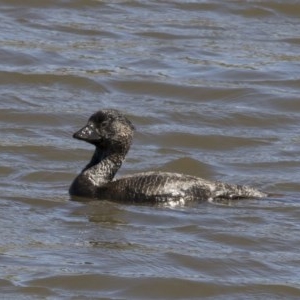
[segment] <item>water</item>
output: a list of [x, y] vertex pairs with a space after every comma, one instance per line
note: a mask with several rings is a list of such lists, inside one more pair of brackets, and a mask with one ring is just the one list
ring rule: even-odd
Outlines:
[[[1, 30], [0, 41], [0, 120], [1, 198], [0, 281], [1, 299], [284, 299], [300, 299], [299, 254], [300, 240], [299, 235], [300, 113], [299, 90], [300, 85], [299, 22], [300, 4], [295, 1], [98, 1], [88, 0], [66, 1], [0, 1]], [[121, 109], [137, 127], [134, 143], [119, 175], [148, 170], [174, 171], [232, 183], [247, 184], [269, 192], [283, 194], [280, 198], [213, 204], [208, 203], [176, 208], [122, 205], [109, 202], [80, 203], [69, 201], [68, 185], [92, 155], [92, 147], [71, 138], [72, 133], [81, 127], [92, 113], [101, 108]]]

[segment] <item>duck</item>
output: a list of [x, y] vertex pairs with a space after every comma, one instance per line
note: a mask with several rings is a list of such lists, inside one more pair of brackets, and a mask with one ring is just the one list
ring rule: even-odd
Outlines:
[[124, 176], [119, 178], [114, 178], [120, 168], [129, 150], [132, 143], [135, 127], [127, 117], [117, 110], [111, 109], [104, 109], [92, 114], [85, 126], [73, 134], [73, 138], [92, 144], [96, 148], [90, 161], [82, 170], [72, 183], [69, 189], [69, 194], [74, 198], [115, 201], [126, 203], [140, 204], [144, 203], [155, 204], [161, 203], [166, 204], [168, 203], [184, 205], [191, 202], [197, 202], [239, 199], [262, 198], [267, 197], [268, 194], [251, 187], [244, 185], [229, 184], [224, 182], [207, 180], [202, 178], [178, 173], [155, 171], [142, 172]]

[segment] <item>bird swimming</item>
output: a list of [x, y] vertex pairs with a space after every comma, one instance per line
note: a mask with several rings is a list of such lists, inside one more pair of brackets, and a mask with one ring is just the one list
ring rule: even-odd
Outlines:
[[114, 177], [121, 166], [130, 147], [133, 139], [134, 127], [132, 123], [122, 114], [116, 110], [109, 109], [107, 110], [100, 110], [92, 115], [85, 126], [72, 136], [76, 139], [85, 141], [95, 146], [95, 150], [90, 162], [86, 165], [78, 176], [74, 180], [69, 189], [70, 196], [102, 200], [106, 200], [117, 201], [127, 203], [145, 203], [154, 204], [171, 202], [181, 204], [185, 204], [191, 201], [210, 201], [226, 199], [260, 198], [267, 197], [268, 194], [244, 185], [238, 185], [225, 183], [217, 181], [211, 181], [197, 177], [182, 174], [167, 172], [144, 172], [126, 176], [115, 179]]

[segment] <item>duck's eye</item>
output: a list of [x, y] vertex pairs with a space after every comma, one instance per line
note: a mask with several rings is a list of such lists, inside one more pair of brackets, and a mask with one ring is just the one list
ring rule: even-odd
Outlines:
[[106, 120], [101, 123], [101, 127], [107, 127], [109, 124], [108, 120]]

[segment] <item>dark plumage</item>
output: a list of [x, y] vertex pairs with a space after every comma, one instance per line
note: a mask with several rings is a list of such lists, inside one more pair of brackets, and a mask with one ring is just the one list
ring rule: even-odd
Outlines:
[[200, 201], [222, 199], [259, 198], [268, 196], [267, 194], [246, 186], [236, 185], [210, 181], [196, 177], [181, 174], [164, 172], [151, 172], [139, 173], [123, 177], [118, 179], [114, 179], [115, 174], [121, 166], [132, 142], [134, 127], [128, 119], [116, 110], [101, 110], [92, 115], [88, 121], [87, 125], [73, 135], [74, 138], [88, 142], [94, 145], [96, 149], [91, 160], [78, 176], [74, 180], [69, 190], [71, 195], [75, 196], [98, 199], [103, 199], [120, 201], [130, 203], [173, 203], [183, 204], [189, 201]]

